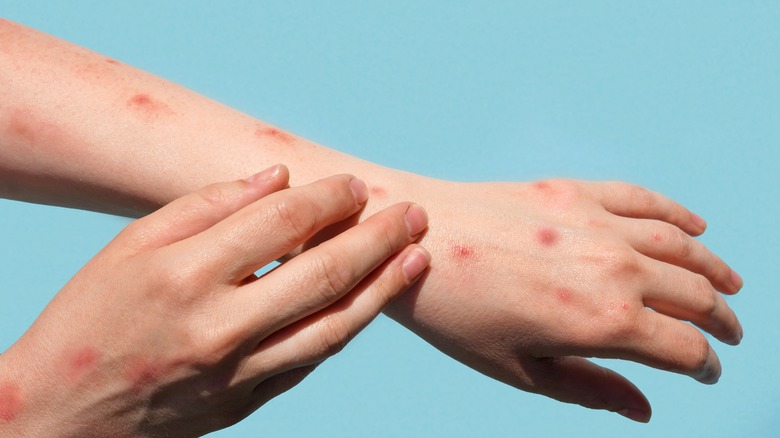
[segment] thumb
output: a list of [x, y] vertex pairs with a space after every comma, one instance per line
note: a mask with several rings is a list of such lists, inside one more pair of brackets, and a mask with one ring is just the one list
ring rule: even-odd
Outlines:
[[532, 391], [542, 394], [563, 402], [578, 404], [588, 408], [612, 411], [638, 422], [649, 422], [651, 415], [651, 408], [647, 399], [637, 387], [621, 375], [607, 368], [602, 367], [580, 357], [569, 356], [563, 357], [536, 359], [535, 364], [525, 369], [528, 376], [532, 382]]

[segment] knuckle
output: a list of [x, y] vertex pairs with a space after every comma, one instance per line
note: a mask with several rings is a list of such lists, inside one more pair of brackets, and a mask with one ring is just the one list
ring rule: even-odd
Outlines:
[[272, 210], [272, 220], [282, 225], [282, 228], [291, 230], [293, 232], [289, 236], [290, 243], [296, 245], [308, 238], [316, 232], [317, 219], [315, 211], [309, 208], [305, 208], [298, 197], [290, 194], [273, 205]]
[[218, 208], [228, 203], [230, 195], [225, 184], [211, 184], [201, 189], [198, 193], [199, 202], [207, 208]]
[[193, 303], [197, 298], [199, 290], [202, 284], [205, 284], [199, 276], [197, 268], [186, 262], [173, 263], [169, 260], [163, 261], [153, 262], [149, 268], [151, 283], [151, 287], [148, 288], [147, 299], [165, 303], [168, 306], [172, 308], [180, 308], [185, 307]]
[[621, 345], [632, 341], [638, 337], [640, 330], [634, 314], [621, 311], [623, 309], [612, 309], [603, 313], [601, 317], [601, 326], [604, 327], [603, 338], [604, 345]]
[[650, 191], [641, 187], [637, 186], [632, 186], [629, 190], [629, 196], [637, 202], [641, 210], [645, 212], [649, 212], [655, 210], [658, 204], [656, 199]]
[[718, 302], [716, 293], [712, 288], [710, 282], [703, 275], [695, 275], [691, 289], [696, 295], [696, 307], [698, 311], [709, 318], [711, 318], [715, 313], [718, 307]]
[[708, 362], [710, 346], [707, 340], [700, 334], [694, 337], [690, 342], [688, 346], [688, 357], [686, 363], [682, 364], [685, 371], [696, 371], [704, 369]]
[[320, 348], [317, 355], [317, 359], [324, 359], [340, 352], [344, 349], [351, 339], [351, 335], [344, 321], [340, 318], [332, 316], [322, 320], [319, 328], [320, 342]]
[[612, 280], [630, 278], [640, 274], [643, 270], [643, 265], [632, 248], [625, 246], [617, 246], [603, 251], [598, 255], [598, 262], [606, 277]]
[[690, 237], [681, 230], [678, 229], [674, 231], [674, 237], [676, 241], [677, 252], [677, 256], [680, 260], [684, 260], [688, 259], [694, 254], [695, 248], [693, 241]]
[[328, 252], [324, 252], [313, 258], [313, 274], [318, 280], [318, 290], [327, 302], [331, 302], [340, 297], [343, 293], [349, 289], [354, 275], [351, 270], [351, 264], [347, 263], [340, 263], [332, 253]]

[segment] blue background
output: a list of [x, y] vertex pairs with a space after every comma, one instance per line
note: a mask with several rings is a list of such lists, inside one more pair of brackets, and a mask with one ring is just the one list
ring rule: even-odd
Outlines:
[[[691, 379], [624, 362], [604, 361], [637, 383], [655, 406], [651, 424], [637, 425], [613, 414], [586, 410], [515, 390], [456, 363], [384, 317], [298, 387], [271, 402], [245, 422], [216, 436], [522, 436], [531, 434], [621, 436], [768, 436], [780, 430], [780, 390], [777, 310], [780, 304], [776, 286], [780, 179], [777, 175], [780, 143], [780, 11], [779, 2], [627, 1], [568, 2], [462, 1], [317, 1], [193, 2], [17, 1], [0, 0], [0, 15], [53, 34], [178, 82], [227, 104], [329, 146], [393, 167], [455, 180], [526, 180], [555, 176], [636, 182], [671, 196], [707, 218], [711, 226], [702, 240], [741, 272], [747, 282], [743, 292], [727, 299], [743, 321], [746, 339], [737, 348], [715, 343], [725, 371], [717, 386], [699, 385]], [[58, 289], [126, 224], [126, 219], [0, 200], [0, 250], [3, 302], [0, 312], [0, 351], [19, 337]]]

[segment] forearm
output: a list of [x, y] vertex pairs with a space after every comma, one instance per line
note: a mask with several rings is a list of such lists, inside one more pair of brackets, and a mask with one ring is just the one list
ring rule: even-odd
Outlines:
[[180, 196], [215, 181], [238, 178], [275, 163], [284, 163], [291, 169], [291, 185], [299, 185], [332, 174], [349, 172], [366, 180], [374, 193], [367, 214], [410, 194], [395, 185], [405, 185], [411, 175], [385, 168], [326, 148], [278, 129], [174, 84], [109, 58], [14, 23], [2, 21], [0, 27], [0, 196], [27, 201], [60, 205], [135, 216], [146, 214]]

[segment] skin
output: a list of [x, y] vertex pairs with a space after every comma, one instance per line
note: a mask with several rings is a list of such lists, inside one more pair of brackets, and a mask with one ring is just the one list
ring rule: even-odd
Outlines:
[[385, 312], [447, 354], [476, 370], [521, 389], [592, 408], [614, 411], [638, 421], [649, 421], [651, 407], [642, 393], [624, 377], [586, 361], [585, 357], [624, 358], [668, 371], [686, 374], [704, 383], [714, 383], [722, 372], [719, 360], [700, 329], [731, 345], [742, 338], [741, 325], [720, 294], [736, 294], [743, 282], [728, 265], [693, 238], [705, 231], [706, 222], [685, 208], [659, 194], [628, 184], [555, 180], [526, 183], [458, 183], [434, 179], [382, 167], [310, 142], [230, 109], [187, 90], [106, 57], [7, 21], [0, 24], [0, 170], [0, 195], [139, 217], [211, 181], [235, 178], [259, 164], [288, 163], [294, 177], [293, 186], [347, 170], [366, 181], [372, 196], [359, 218], [406, 198], [426, 207], [432, 225], [421, 241], [433, 255], [430, 273]]
[[345, 174], [287, 191], [288, 171], [278, 165], [255, 178], [213, 185], [180, 199], [127, 227], [61, 290], [22, 338], [0, 357], [0, 433], [4, 436], [170, 436], [198, 436], [233, 424], [302, 380], [316, 365], [337, 352], [419, 276], [428, 264], [428, 252], [412, 242], [424, 231], [427, 219], [422, 208], [409, 203], [397, 204], [257, 279], [253, 272], [311, 238], [313, 234], [360, 211], [367, 198], [367, 189], [361, 181]]

